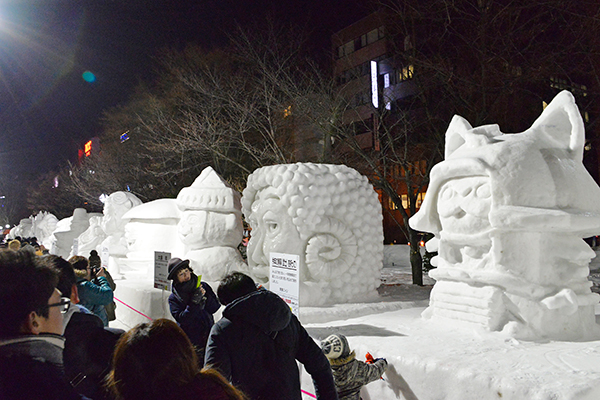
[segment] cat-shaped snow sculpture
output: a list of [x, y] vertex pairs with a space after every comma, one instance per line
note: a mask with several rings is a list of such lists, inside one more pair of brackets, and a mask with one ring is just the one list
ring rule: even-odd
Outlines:
[[528, 130], [517, 134], [503, 134], [495, 124], [472, 128], [465, 119], [455, 115], [446, 133], [445, 160], [432, 168], [429, 187], [421, 209], [409, 221], [413, 229], [434, 233], [438, 241], [437, 268], [429, 273], [437, 281], [431, 293], [430, 305], [423, 314], [425, 318], [479, 327], [491, 331], [502, 331], [513, 337], [530, 339], [585, 340], [599, 335], [593, 310], [600, 297], [590, 291], [591, 283], [587, 280], [590, 260], [596, 255], [582, 238], [600, 234], [600, 189], [582, 164], [585, 135], [583, 121], [571, 93], [564, 91], [557, 95]]

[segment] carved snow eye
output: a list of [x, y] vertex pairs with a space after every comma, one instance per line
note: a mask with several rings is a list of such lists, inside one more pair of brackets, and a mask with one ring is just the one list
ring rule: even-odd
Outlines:
[[263, 215], [263, 220], [265, 228], [267, 234], [273, 235], [273, 234], [277, 233], [279, 225], [278, 224], [277, 216], [274, 212], [270, 211], [268, 211]]
[[454, 197], [455, 193], [454, 189], [453, 189], [450, 187], [445, 187], [440, 195], [440, 200], [445, 201], [446, 201]]
[[491, 188], [489, 183], [485, 183], [483, 184], [477, 188], [476, 193], [477, 197], [484, 199], [487, 198], [491, 197]]
[[199, 217], [196, 215], [190, 215], [189, 217], [188, 215], [187, 222], [188, 224], [194, 226], [192, 225], [196, 225], [200, 223]]

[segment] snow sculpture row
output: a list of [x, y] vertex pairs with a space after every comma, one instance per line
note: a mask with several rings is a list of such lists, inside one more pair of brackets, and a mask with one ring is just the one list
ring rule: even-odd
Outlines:
[[438, 241], [437, 269], [431, 271], [429, 275], [437, 280], [430, 297], [430, 306], [424, 313], [424, 317], [452, 323], [461, 322], [491, 331], [503, 331], [517, 338], [548, 338], [562, 340], [580, 340], [597, 335], [594, 308], [600, 297], [590, 291], [591, 283], [587, 280], [590, 260], [596, 255], [581, 238], [600, 234], [600, 189], [582, 164], [585, 137], [583, 122], [572, 95], [565, 91], [558, 94], [528, 130], [518, 134], [503, 134], [495, 124], [473, 128], [461, 117], [455, 116], [446, 133], [445, 160], [432, 169], [428, 191], [421, 209], [409, 221], [413, 229], [434, 233]]
[[[89, 214], [83, 209], [76, 209], [72, 217], [59, 221], [53, 234], [51, 252], [66, 257], [75, 254], [86, 256], [94, 249], [100, 254], [109, 249], [109, 269], [115, 278], [152, 279], [154, 251], [164, 251], [191, 261], [191, 267], [207, 281], [217, 281], [230, 271], [242, 271], [250, 274], [259, 282], [267, 284], [269, 279], [269, 251], [300, 255], [300, 301], [303, 306], [350, 302], [375, 298], [383, 263], [383, 238], [381, 209], [377, 194], [364, 176], [347, 166], [298, 163], [260, 168], [250, 175], [243, 198], [208, 166], [190, 186], [181, 190], [176, 199], [160, 199], [143, 204], [136, 196], [127, 192], [114, 192], [105, 201], [103, 214]], [[245, 214], [253, 230], [248, 247], [249, 265], [244, 262], [237, 248], [242, 239], [242, 202]], [[72, 247], [74, 238], [78, 238], [76, 248]]]

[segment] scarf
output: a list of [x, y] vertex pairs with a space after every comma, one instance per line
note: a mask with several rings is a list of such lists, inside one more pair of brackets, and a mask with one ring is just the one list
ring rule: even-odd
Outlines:
[[191, 278], [189, 281], [182, 283], [177, 283], [173, 284], [173, 291], [177, 296], [181, 298], [184, 304], [189, 304], [194, 293], [195, 293], [198, 283], [198, 276], [191, 272]]

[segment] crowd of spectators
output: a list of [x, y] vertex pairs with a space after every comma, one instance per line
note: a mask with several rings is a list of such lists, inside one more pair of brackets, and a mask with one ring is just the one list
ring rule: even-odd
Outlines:
[[[94, 269], [87, 258], [78, 256], [67, 260], [55, 255], [39, 255], [32, 244], [32, 249], [22, 248], [0, 250], [0, 398], [9, 400], [16, 399], [98, 399], [102, 400], [173, 399], [247, 400], [256, 399], [301, 399], [299, 372], [296, 362], [300, 361], [314, 380], [317, 400], [338, 400], [330, 367], [326, 357], [292, 313], [286, 303], [273, 293], [257, 287], [250, 277], [238, 272], [224, 277], [217, 291], [217, 299], [206, 300], [212, 289], [197, 278], [177, 282], [196, 282], [198, 301], [186, 303], [185, 307], [208, 307], [209, 301], [225, 305], [222, 319], [212, 326], [209, 334], [203, 333], [201, 342], [192, 341], [184, 329], [169, 319], [159, 319], [138, 325], [127, 332], [109, 327], [106, 308], [113, 300], [113, 293], [103, 268]], [[178, 259], [179, 267], [171, 269], [185, 276], [187, 265]], [[206, 345], [205, 359], [198, 358], [205, 353], [197, 347]], [[179, 294], [188, 293], [181, 286]]]

